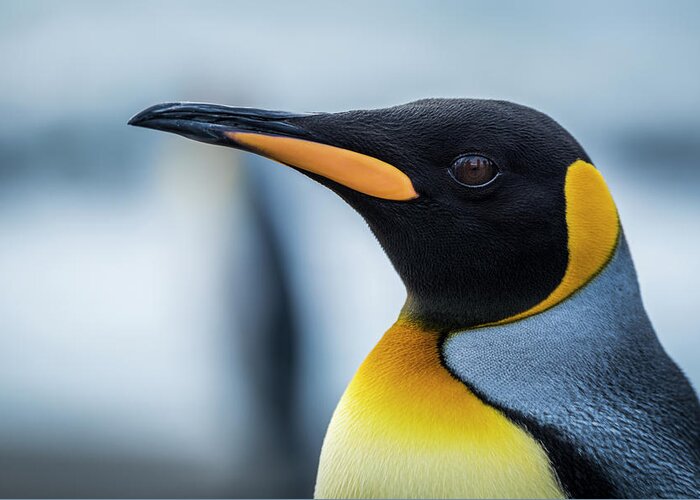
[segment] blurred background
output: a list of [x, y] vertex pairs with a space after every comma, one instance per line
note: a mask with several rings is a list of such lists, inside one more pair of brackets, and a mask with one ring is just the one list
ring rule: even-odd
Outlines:
[[178, 100], [204, 101], [296, 111], [328, 111], [389, 106], [424, 97], [502, 98], [533, 106], [553, 116], [578, 138], [605, 176], [615, 196], [637, 266], [645, 303], [662, 342], [698, 388], [700, 381], [699, 329], [700, 107], [700, 1], [524, 2], [516, 1], [210, 2], [3, 1], [0, 9], [0, 497], [310, 497], [320, 445], [333, 408], [361, 360], [396, 317], [404, 298], [403, 286], [362, 220], [336, 196], [295, 172], [254, 156], [125, 125], [130, 115], [154, 103]]

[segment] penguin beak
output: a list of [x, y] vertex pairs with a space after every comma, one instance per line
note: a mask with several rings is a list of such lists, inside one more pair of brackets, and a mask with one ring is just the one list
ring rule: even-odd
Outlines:
[[134, 116], [128, 123], [132, 125], [175, 133], [197, 141], [237, 148], [255, 153], [309, 173], [318, 175], [361, 193], [378, 198], [396, 201], [407, 201], [418, 197], [410, 178], [396, 167], [371, 156], [318, 141], [313, 134], [296, 123], [307, 114], [293, 113], [199, 103], [166, 103], [150, 107]]

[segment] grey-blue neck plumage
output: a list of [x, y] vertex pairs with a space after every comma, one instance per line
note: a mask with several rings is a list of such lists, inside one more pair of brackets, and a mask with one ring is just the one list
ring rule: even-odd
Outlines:
[[698, 478], [700, 471], [700, 410], [695, 392], [679, 369], [663, 350], [643, 307], [633, 263], [623, 233], [614, 255], [604, 269], [588, 284], [560, 304], [540, 314], [509, 324], [474, 329], [450, 335], [443, 344], [443, 355], [447, 368], [486, 401], [502, 410], [544, 444], [566, 492], [575, 497], [697, 497], [700, 493]]

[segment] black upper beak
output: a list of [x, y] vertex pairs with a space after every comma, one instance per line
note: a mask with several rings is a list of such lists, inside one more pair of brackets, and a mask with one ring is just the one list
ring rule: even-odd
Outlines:
[[163, 103], [148, 108], [132, 117], [127, 124], [131, 125], [175, 133], [197, 141], [234, 147], [241, 147], [224, 134], [224, 132], [249, 132], [285, 136], [303, 139], [312, 139], [311, 135], [302, 128], [293, 124], [288, 120], [308, 116], [308, 113], [295, 113], [201, 103]]

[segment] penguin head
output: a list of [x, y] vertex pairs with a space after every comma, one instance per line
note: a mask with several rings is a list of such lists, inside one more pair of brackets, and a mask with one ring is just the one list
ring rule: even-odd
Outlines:
[[251, 151], [289, 165], [333, 190], [364, 217], [406, 286], [408, 296], [404, 311], [406, 317], [438, 329], [449, 330], [511, 320], [552, 306], [570, 295], [602, 268], [614, 249], [618, 235], [617, 213], [604, 182], [577, 141], [551, 118], [531, 108], [503, 101], [466, 99], [427, 99], [385, 109], [302, 114], [192, 103], [171, 103], [154, 106], [136, 115], [129, 124], [177, 133], [193, 139]]

